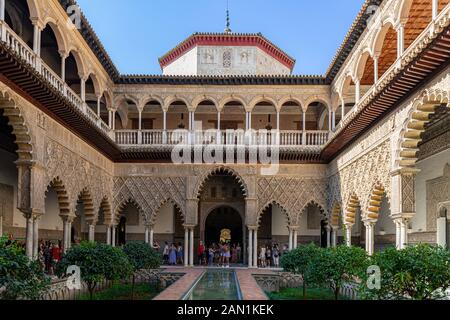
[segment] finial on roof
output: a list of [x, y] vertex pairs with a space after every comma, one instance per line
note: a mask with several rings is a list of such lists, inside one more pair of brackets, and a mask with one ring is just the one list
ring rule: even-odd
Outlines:
[[224, 31], [225, 34], [231, 34], [232, 32], [231, 28], [230, 27], [230, 23], [229, 6], [229, 1], [227, 0], [227, 6], [226, 17], [227, 15], [226, 20], [226, 27]]

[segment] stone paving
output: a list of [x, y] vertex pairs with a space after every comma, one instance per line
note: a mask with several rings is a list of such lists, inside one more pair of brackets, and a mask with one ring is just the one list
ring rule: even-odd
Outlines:
[[[207, 268], [188, 268], [174, 267], [163, 270], [164, 272], [171, 273], [184, 273], [185, 275], [153, 299], [155, 300], [181, 300], [183, 297], [197, 280], [206, 272]], [[256, 300], [267, 300], [269, 299], [253, 277], [254, 274], [269, 274], [274, 272], [267, 269], [258, 269], [236, 268], [235, 269], [242, 294], [243, 300], [255, 301]]]
[[183, 277], [174, 283], [156, 297], [155, 296], [154, 300], [181, 300], [182, 298], [188, 291], [192, 286], [203, 274], [206, 270], [205, 269], [189, 268], [170, 268], [164, 270], [164, 272], [173, 273], [186, 273]]
[[261, 273], [267, 274], [272, 272], [268, 270], [250, 269], [237, 269], [236, 271], [243, 298], [243, 300], [268, 300], [268, 298], [256, 281], [252, 274]]

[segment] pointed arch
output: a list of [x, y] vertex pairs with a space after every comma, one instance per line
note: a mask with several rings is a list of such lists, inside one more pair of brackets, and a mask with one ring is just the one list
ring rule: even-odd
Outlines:
[[356, 220], [356, 214], [358, 210], [359, 207], [360, 209], [360, 201], [358, 197], [354, 194], [352, 194], [347, 204], [344, 215], [344, 223], [352, 225], [355, 224]]
[[59, 177], [55, 177], [49, 184], [47, 187], [47, 192], [51, 189], [55, 190], [57, 196], [59, 208], [59, 215], [62, 216], [68, 216], [72, 215], [70, 205], [71, 202], [68, 195], [65, 185]]
[[415, 167], [415, 165], [418, 160], [417, 154], [419, 150], [419, 145], [422, 141], [422, 135], [426, 129], [426, 125], [431, 121], [431, 117], [436, 111], [439, 106], [444, 105], [447, 109], [450, 108], [449, 101], [449, 93], [439, 89], [434, 90], [426, 90], [413, 102], [413, 106], [403, 126], [403, 129], [400, 134], [397, 165], [400, 167]]
[[93, 197], [92, 197], [91, 193], [87, 187], [80, 192], [78, 196], [78, 200], [83, 203], [84, 207], [84, 215], [86, 220], [89, 221], [96, 222], [98, 218], [98, 212], [96, 212], [94, 205]]
[[99, 209], [100, 210], [102, 211], [104, 220], [103, 223], [104, 225], [108, 225], [107, 222], [110, 222], [110, 224], [113, 220], [113, 216], [112, 207], [108, 196], [104, 196], [106, 197], [103, 197], [100, 204]]
[[213, 169], [209, 171], [200, 178], [194, 190], [193, 198], [200, 198], [205, 186], [207, 181], [211, 178], [217, 175], [228, 175], [233, 177], [236, 181], [239, 186], [244, 197], [248, 197], [248, 189], [247, 185], [244, 180], [236, 171], [231, 168], [227, 167], [222, 167], [222, 166]]
[[367, 207], [367, 209], [364, 214], [366, 218], [377, 221], [379, 218], [379, 214], [380, 214], [383, 197], [384, 196], [386, 195], [385, 189], [380, 183], [376, 183], [372, 189], [371, 193]]
[[161, 209], [167, 204], [171, 204], [180, 212], [182, 220], [183, 222], [185, 219], [185, 214], [181, 205], [171, 197], [167, 197], [167, 198], [160, 202], [156, 208], [155, 208], [153, 213], [152, 211], [151, 217], [147, 221], [151, 224], [155, 224], [158, 217]]
[[18, 156], [19, 160], [33, 160], [34, 158], [32, 138], [28, 125], [21, 109], [13, 98], [5, 91], [0, 91], [0, 109], [3, 110], [3, 114], [8, 120], [8, 124], [13, 128], [12, 133], [15, 137], [15, 142], [18, 148], [16, 152]]
[[259, 212], [257, 218], [257, 222], [258, 226], [260, 225], [262, 216], [263, 216], [263, 213], [272, 206], [278, 206], [281, 210], [283, 214], [287, 219], [288, 224], [287, 225], [286, 227], [288, 227], [292, 225], [292, 218], [288, 212], [283, 205], [281, 205], [278, 201], [274, 200], [270, 200], [265, 204]]
[[330, 219], [331, 226], [335, 228], [339, 228], [341, 224], [342, 208], [341, 204], [339, 202], [335, 202], [332, 208]]
[[146, 217], [142, 208], [135, 199], [131, 197], [123, 201], [117, 206], [115, 211], [114, 214], [112, 222], [113, 224], [117, 224], [119, 222], [120, 216], [123, 211], [126, 207], [126, 206], [131, 205], [135, 206], [136, 208], [139, 212], [139, 214], [143, 216], [146, 221], [148, 217]]

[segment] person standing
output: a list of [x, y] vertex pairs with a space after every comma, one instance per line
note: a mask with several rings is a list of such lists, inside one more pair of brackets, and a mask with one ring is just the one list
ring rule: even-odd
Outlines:
[[273, 260], [274, 266], [275, 268], [279, 268], [279, 264], [280, 252], [277, 244], [275, 244], [272, 251]]
[[169, 252], [170, 250], [168, 242], [165, 242], [165, 245], [163, 251], [163, 264], [167, 265], [168, 263], [169, 265]]
[[230, 266], [230, 256], [231, 258], [230, 248], [228, 244], [225, 244], [223, 247], [224, 256], [223, 257], [224, 261], [223, 265], [224, 267], [229, 268]]
[[205, 247], [203, 243], [204, 242], [200, 240], [198, 249], [197, 254], [199, 262], [199, 265], [203, 265], [203, 260], [205, 252]]
[[169, 251], [169, 265], [176, 265], [177, 259], [177, 250], [175, 244], [172, 244]]
[[266, 266], [266, 247], [264, 246], [263, 245], [260, 249], [260, 264], [261, 268], [265, 268]]
[[177, 256], [177, 264], [183, 265], [184, 263], [183, 258], [184, 260], [184, 254], [183, 247], [181, 242], [178, 243]]
[[242, 262], [242, 249], [240, 243], [238, 243], [236, 247], [237, 255], [237, 262], [240, 263]]

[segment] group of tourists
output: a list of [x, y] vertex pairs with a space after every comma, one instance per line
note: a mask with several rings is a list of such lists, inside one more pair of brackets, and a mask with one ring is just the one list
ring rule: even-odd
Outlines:
[[[163, 250], [163, 264], [168, 265], [183, 265], [184, 263], [184, 249], [182, 243], [180, 242], [176, 244], [176, 243], [169, 244], [168, 242], [165, 242]], [[155, 247], [154, 243], [154, 247], [157, 251], [159, 246]]]
[[280, 264], [280, 259], [281, 255], [288, 252], [288, 247], [285, 245], [281, 251], [277, 243], [272, 243], [274, 244], [267, 244], [260, 247], [258, 258], [258, 266], [261, 268], [268, 268], [272, 267], [279, 268]]
[[214, 243], [207, 248], [206, 248], [201, 240], [198, 249], [198, 260], [200, 265], [209, 266], [228, 267], [232, 264], [236, 264], [242, 262], [242, 249], [240, 243], [234, 244], [226, 243], [222, 242], [218, 244]]
[[38, 253], [39, 261], [43, 270], [50, 275], [54, 275], [55, 269], [56, 264], [61, 260], [63, 252], [62, 244], [59, 240], [54, 242], [52, 241], [47, 241], [41, 240]]

